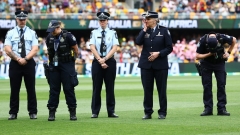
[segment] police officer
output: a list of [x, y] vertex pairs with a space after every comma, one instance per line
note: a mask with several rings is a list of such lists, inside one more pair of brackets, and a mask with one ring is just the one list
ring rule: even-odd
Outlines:
[[116, 118], [119, 116], [115, 114], [115, 102], [114, 87], [116, 75], [116, 61], [113, 56], [116, 51], [117, 51], [117, 47], [119, 44], [117, 35], [116, 31], [112, 30], [111, 30], [107, 27], [108, 21], [109, 17], [110, 19], [110, 14], [106, 12], [98, 12], [97, 15], [98, 20], [99, 18], [99, 22], [100, 28], [96, 29], [91, 32], [90, 41], [90, 48], [95, 57], [92, 63], [92, 77], [93, 85], [92, 102], [91, 107], [92, 111], [92, 115], [91, 118], [98, 118], [99, 113], [101, 106], [101, 93], [103, 81], [105, 82], [106, 89], [107, 107], [108, 117], [112, 118]]
[[9, 113], [10, 115], [8, 119], [11, 120], [17, 119], [17, 114], [19, 110], [19, 94], [21, 86], [22, 78], [23, 76], [27, 92], [28, 100], [28, 104], [27, 106], [30, 118], [31, 119], [37, 119], [37, 102], [35, 88], [35, 68], [36, 64], [33, 58], [37, 53], [38, 49], [38, 38], [35, 31], [31, 30], [27, 25], [26, 27], [26, 20], [28, 15], [27, 11], [20, 10], [15, 12], [16, 19], [17, 23], [17, 26], [13, 28], [8, 31], [6, 36], [4, 46], [5, 44], [5, 49], [6, 53], [11, 59], [11, 61], [9, 67], [9, 74], [11, 91], [10, 100], [10, 109]]
[[146, 18], [143, 21], [144, 28], [140, 32], [136, 39], [136, 45], [142, 45], [142, 51], [139, 62], [138, 67], [141, 68], [141, 78], [144, 91], [144, 101], [143, 103], [145, 116], [143, 116], [143, 120], [152, 118], [153, 109], [153, 96], [154, 78], [156, 82], [158, 92], [160, 108], [158, 111], [158, 119], [165, 119], [167, 114], [167, 99], [166, 90], [167, 86], [168, 68], [169, 68], [168, 63], [168, 59], [167, 57], [171, 52], [173, 48], [172, 45], [172, 41], [170, 33], [167, 28], [162, 26], [158, 25], [158, 13], [149, 11], [142, 15]]
[[61, 89], [61, 85], [62, 83], [64, 93], [65, 95], [66, 102], [68, 106], [70, 114], [70, 120], [77, 120], [76, 113], [76, 109], [77, 105], [76, 100], [74, 89], [74, 87], [78, 85], [77, 73], [75, 71], [75, 58], [78, 53], [78, 48], [76, 40], [76, 38], [69, 32], [61, 29], [61, 22], [56, 20], [52, 20], [51, 22], [50, 20], [49, 26], [47, 30], [49, 33], [46, 39], [47, 49], [48, 47], [49, 63], [49, 68], [48, 74], [49, 72], [48, 82], [50, 86], [50, 93], [48, 102], [47, 106], [49, 110], [49, 116], [48, 121], [54, 121], [55, 119], [55, 113], [59, 103], [59, 97]]
[[[198, 44], [196, 59], [200, 59], [201, 66], [202, 80], [203, 89], [204, 87], [203, 95], [204, 111], [200, 115], [200, 116], [204, 116], [213, 115], [213, 105], [212, 84], [212, 73], [214, 73], [217, 81], [217, 101], [218, 99], [217, 108], [218, 112], [217, 115], [231, 116], [230, 115], [230, 114], [226, 109], [227, 100], [226, 99], [226, 92], [225, 87], [226, 83], [226, 79], [225, 62], [229, 56], [236, 43], [236, 38], [228, 35], [216, 33], [214, 32], [210, 32], [209, 34], [205, 34], [200, 40]], [[225, 51], [225, 47], [228, 47], [228, 51]]]

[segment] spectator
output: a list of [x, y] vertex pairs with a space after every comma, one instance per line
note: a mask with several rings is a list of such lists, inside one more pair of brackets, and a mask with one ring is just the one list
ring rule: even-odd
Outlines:
[[2, 0], [0, 0], [0, 13], [5, 11], [6, 3]]

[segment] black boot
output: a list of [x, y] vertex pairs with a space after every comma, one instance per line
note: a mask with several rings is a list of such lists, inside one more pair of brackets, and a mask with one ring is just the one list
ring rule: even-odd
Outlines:
[[49, 116], [48, 121], [55, 121], [55, 116], [56, 108], [54, 107], [50, 107], [48, 108], [49, 110]]
[[71, 107], [69, 108], [70, 116], [70, 120], [77, 120], [76, 113], [76, 108], [75, 107]]

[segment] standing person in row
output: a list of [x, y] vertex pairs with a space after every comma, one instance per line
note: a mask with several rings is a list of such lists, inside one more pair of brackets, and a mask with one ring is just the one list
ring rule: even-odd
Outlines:
[[92, 115], [91, 118], [98, 118], [101, 106], [101, 93], [103, 81], [105, 82], [106, 90], [106, 101], [107, 107], [108, 117], [112, 118], [116, 118], [119, 116], [115, 114], [115, 100], [114, 89], [116, 74], [116, 61], [113, 56], [116, 51], [117, 51], [117, 47], [119, 44], [117, 35], [116, 31], [112, 30], [111, 30], [107, 27], [108, 23], [108, 19], [110, 18], [110, 14], [106, 12], [98, 12], [97, 15], [99, 22], [100, 27], [99, 28], [92, 31], [90, 38], [90, 46], [91, 50], [95, 57], [92, 63], [92, 75], [93, 85], [92, 102], [91, 107], [92, 111]]
[[75, 94], [74, 87], [78, 85], [78, 81], [77, 74], [75, 71], [75, 60], [76, 56], [74, 56], [78, 54], [78, 48], [76, 40], [76, 38], [69, 32], [61, 29], [61, 22], [56, 20], [52, 20], [49, 24], [49, 26], [47, 30], [49, 33], [46, 39], [47, 49], [48, 47], [49, 63], [48, 71], [49, 77], [47, 78], [50, 86], [50, 93], [48, 102], [47, 106], [49, 110], [49, 116], [48, 121], [54, 121], [55, 119], [55, 113], [59, 103], [59, 97], [61, 89], [61, 85], [62, 83], [64, 93], [65, 95], [66, 102], [68, 106], [70, 114], [70, 120], [77, 120], [76, 113], [77, 102], [76, 99]]
[[21, 10], [15, 12], [17, 24], [17, 26], [9, 30], [6, 36], [4, 46], [5, 44], [5, 49], [6, 53], [11, 59], [11, 61], [9, 65], [9, 74], [11, 91], [10, 100], [10, 109], [9, 113], [10, 115], [8, 119], [11, 120], [17, 119], [17, 114], [19, 110], [19, 94], [21, 86], [22, 80], [22, 78], [24, 78], [24, 82], [26, 87], [28, 104], [27, 106], [30, 118], [31, 119], [37, 119], [37, 103], [35, 87], [35, 68], [36, 64], [33, 58], [37, 53], [38, 49], [38, 38], [35, 31], [31, 30], [26, 24], [28, 13], [29, 12]]
[[[227, 35], [213, 32], [209, 32], [211, 33], [206, 34], [202, 37], [201, 37], [199, 42], [198, 45], [196, 58], [200, 60], [201, 70], [202, 83], [203, 87], [203, 96], [204, 110], [200, 115], [200, 116], [204, 116], [213, 115], [213, 105], [212, 84], [212, 74], [214, 73], [216, 78], [217, 84], [217, 101], [218, 99], [217, 107], [217, 111], [218, 111], [217, 115], [226, 116], [230, 116], [230, 114], [226, 109], [227, 100], [226, 95], [226, 88], [225, 90], [226, 82], [226, 78], [227, 76], [225, 66], [225, 62], [228, 58], [236, 43], [236, 38], [232, 36]], [[226, 45], [230, 47], [228, 49], [226, 52], [225, 49]]]
[[173, 49], [172, 45], [172, 41], [170, 33], [167, 28], [162, 26], [158, 25], [159, 20], [158, 17], [158, 13], [149, 11], [147, 13], [142, 15], [146, 18], [143, 21], [144, 28], [140, 32], [136, 39], [136, 45], [142, 45], [143, 47], [140, 58], [138, 66], [141, 70], [141, 78], [144, 91], [144, 99], [143, 103], [145, 116], [141, 119], [151, 119], [153, 111], [153, 98], [154, 80], [155, 78], [157, 87], [159, 100], [160, 109], [158, 111], [158, 119], [165, 119], [167, 114], [167, 88], [168, 68], [169, 70], [168, 62], [168, 58], [167, 56], [171, 53]]

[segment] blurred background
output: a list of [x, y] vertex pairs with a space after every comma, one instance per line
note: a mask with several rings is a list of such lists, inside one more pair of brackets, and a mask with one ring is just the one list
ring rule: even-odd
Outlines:
[[[93, 58], [89, 45], [89, 40], [90, 34], [93, 29], [98, 28], [98, 21], [95, 14], [100, 11], [110, 12], [111, 16], [109, 23], [109, 27], [117, 31], [120, 44], [118, 50], [114, 56], [118, 64], [118, 74], [124, 74], [138, 75], [137, 63], [141, 54], [141, 48], [135, 44], [135, 39], [142, 27], [142, 19], [141, 14], [147, 11], [154, 11], [158, 12], [160, 21], [159, 24], [169, 28], [173, 42], [173, 52], [168, 56], [171, 74], [192, 73], [197, 72], [194, 66], [196, 53], [197, 44], [201, 36], [211, 31], [231, 35], [236, 37], [238, 41], [227, 62], [227, 72], [240, 72], [240, 67], [239, 63], [240, 59], [239, 50], [240, 52], [240, 36], [239, 32], [240, 24], [240, 0], [154, 0], [0, 0], [0, 78], [8, 76], [8, 64], [10, 59], [5, 53], [3, 47], [5, 36], [8, 30], [16, 25], [14, 12], [19, 9], [23, 9], [29, 12], [27, 23], [28, 26], [37, 32], [39, 43], [39, 52], [34, 58], [37, 63], [40, 71], [43, 61], [48, 61], [47, 48], [45, 43], [46, 31], [50, 20], [56, 19], [62, 21], [65, 29], [75, 35], [79, 48], [78, 58], [76, 60], [76, 70], [79, 75], [89, 75], [92, 69], [90, 69]], [[36, 76], [43, 76], [41, 70]]]

